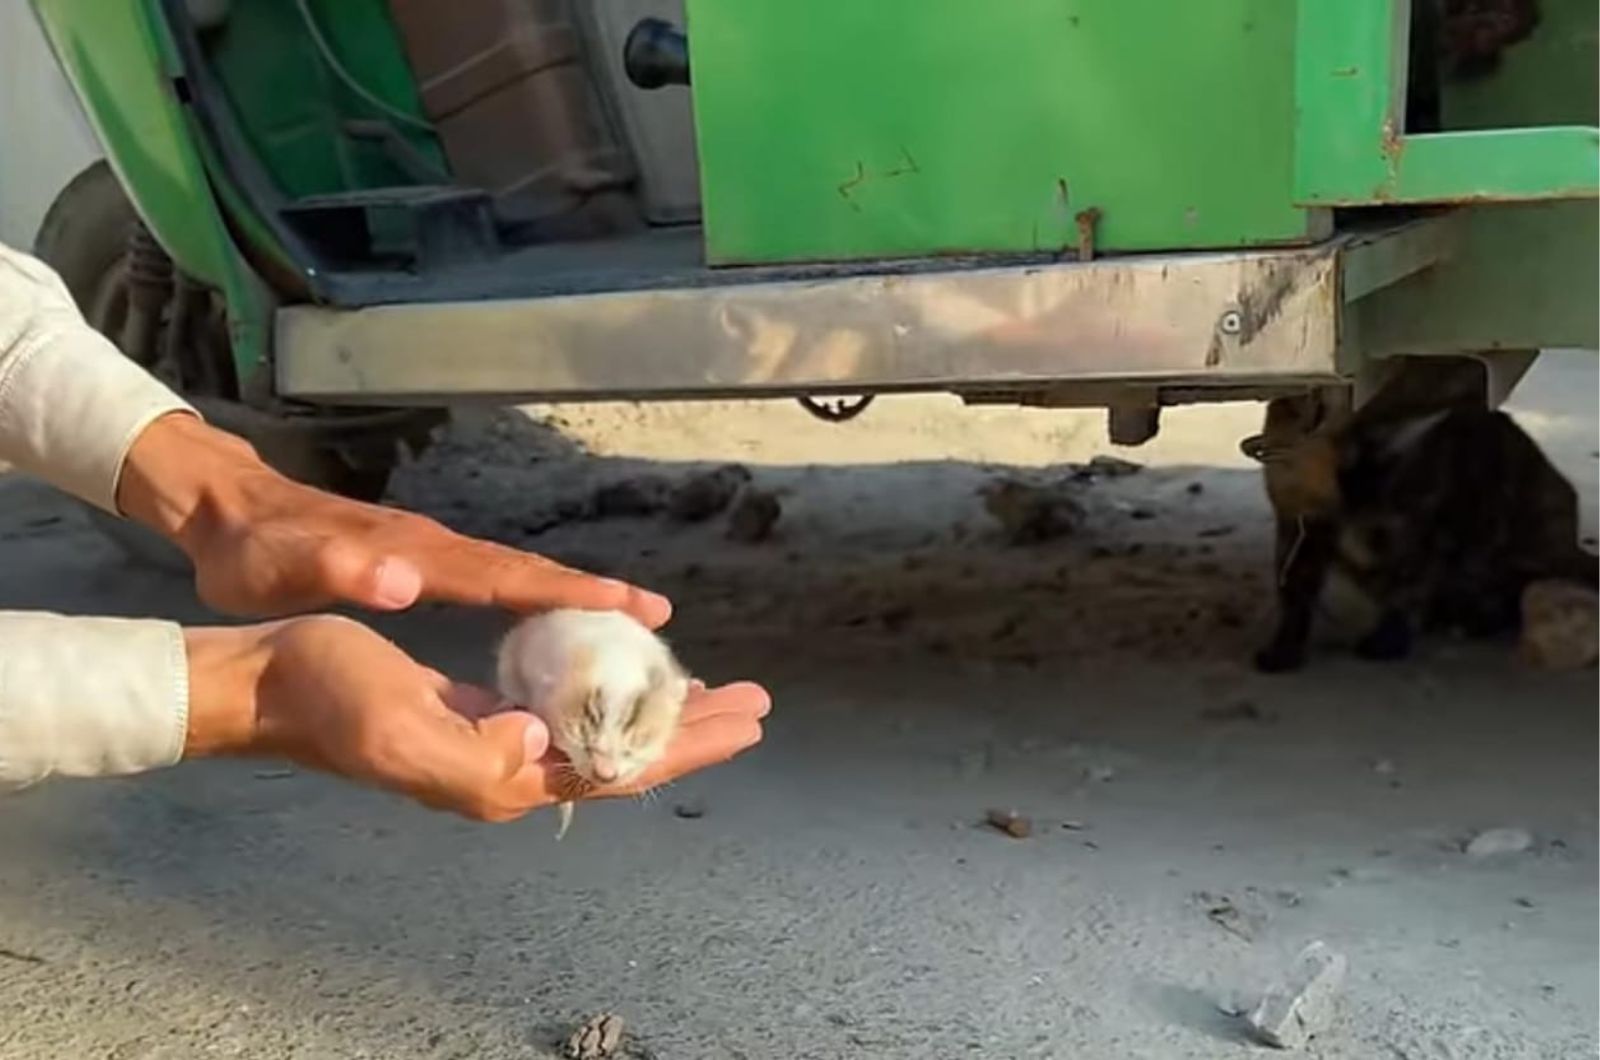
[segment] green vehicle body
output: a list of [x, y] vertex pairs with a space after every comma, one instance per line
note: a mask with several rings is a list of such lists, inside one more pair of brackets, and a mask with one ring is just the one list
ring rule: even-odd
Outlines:
[[[222, 292], [229, 307], [230, 338], [240, 379], [254, 377], [267, 362], [271, 309], [275, 299], [250, 259], [286, 263], [287, 254], [260, 219], [256, 206], [219, 171], [214, 146], [179, 100], [177, 84], [184, 71], [161, 0], [38, 0], [34, 5], [57, 60], [75, 89], [117, 175], [144, 222], [185, 272]], [[396, 179], [377, 160], [352, 154], [331, 128], [341, 114], [362, 114], [359, 102], [341, 98], [304, 38], [290, 30], [289, 4], [238, 4], [242, 26], [219, 69], [229, 73], [230, 96], [246, 128], [262, 134], [255, 144], [263, 163], [291, 195], [335, 191]], [[411, 77], [381, 0], [343, 0], [318, 3], [333, 41], [382, 96], [419, 116]], [[285, 83], [314, 86], [306, 93], [281, 90]], [[436, 144], [422, 146], [437, 157]]]
[[[1001, 6], [978, 0], [688, 0], [705, 263], [724, 271], [831, 264], [890, 273], [908, 259], [925, 269], [1111, 255], [1209, 255], [1321, 244], [1350, 216], [1391, 217], [1398, 206], [1449, 210], [1450, 246], [1408, 263], [1414, 247], [1365, 253], [1365, 290], [1344, 309], [1352, 360], [1389, 355], [1594, 345], [1600, 135], [1596, 128], [1596, 9], [1588, 0], [1545, 0], [1538, 30], [1507, 52], [1494, 76], [1444, 90], [1445, 131], [1413, 133], [1405, 129], [1405, 0], [1019, 0]], [[226, 130], [205, 122], [190, 103], [198, 82], [172, 24], [176, 0], [31, 0], [49, 40], [139, 215], [181, 269], [225, 298], [237, 377], [270, 391], [277, 310], [319, 300], [302, 261], [273, 226], [260, 189], [288, 200], [414, 183], [390, 148], [339, 134], [342, 122], [373, 117], [374, 107], [329, 72], [291, 0], [233, 0], [227, 28], [210, 43], [208, 77], [232, 117]], [[417, 119], [395, 127], [406, 151], [443, 170], [446, 157], [423, 117], [415, 82], [385, 0], [310, 0], [307, 6], [340, 61], [388, 109]], [[1105, 379], [1119, 369], [1115, 348], [1106, 351]]]

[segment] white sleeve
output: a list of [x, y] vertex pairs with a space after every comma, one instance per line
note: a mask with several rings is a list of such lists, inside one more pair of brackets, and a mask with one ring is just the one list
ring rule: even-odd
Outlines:
[[135, 438], [153, 420], [168, 412], [193, 409], [162, 383], [122, 355], [112, 343], [86, 324], [61, 279], [41, 261], [0, 244], [0, 459], [108, 511], [115, 511], [115, 494], [122, 463]]
[[181, 629], [174, 623], [156, 620], [68, 617], [45, 613], [0, 612], [0, 791], [26, 786], [51, 776], [102, 776], [134, 773], [177, 763], [184, 747], [188, 714], [187, 658]]
[[[54, 774], [84, 776], [129, 773], [171, 764], [182, 755], [188, 712], [187, 662], [180, 628], [170, 622], [89, 618], [0, 612], [0, 789], [21, 787]], [[160, 414], [191, 408], [86, 324], [59, 277], [40, 261], [0, 245], [0, 459], [102, 508], [114, 511], [117, 483], [126, 453], [139, 433]]]

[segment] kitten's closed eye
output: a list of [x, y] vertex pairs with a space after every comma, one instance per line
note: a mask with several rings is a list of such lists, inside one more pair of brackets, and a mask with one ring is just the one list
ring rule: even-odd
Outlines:
[[624, 725], [625, 729], [632, 729], [639, 725], [644, 713], [650, 693], [645, 693], [636, 697], [633, 701], [625, 718]]

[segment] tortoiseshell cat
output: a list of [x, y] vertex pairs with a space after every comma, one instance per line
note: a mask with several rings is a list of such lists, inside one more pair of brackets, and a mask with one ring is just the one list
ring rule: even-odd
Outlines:
[[1246, 454], [1260, 461], [1277, 522], [1278, 627], [1255, 661], [1259, 669], [1272, 673], [1302, 666], [1314, 614], [1331, 572], [1347, 580], [1375, 606], [1377, 620], [1356, 646], [1357, 654], [1376, 659], [1396, 659], [1408, 654], [1414, 633], [1424, 628], [1453, 627], [1472, 635], [1491, 635], [1518, 629], [1522, 591], [1532, 582], [1548, 577], [1597, 584], [1597, 558], [1579, 545], [1578, 495], [1533, 441], [1508, 415], [1467, 402], [1426, 411], [1386, 408], [1376, 402], [1351, 415], [1332, 408], [1314, 394], [1271, 401], [1263, 432], [1241, 445]]

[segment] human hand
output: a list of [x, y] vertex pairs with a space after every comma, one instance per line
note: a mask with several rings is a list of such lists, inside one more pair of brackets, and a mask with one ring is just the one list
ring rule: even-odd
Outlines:
[[463, 536], [424, 516], [346, 499], [294, 482], [263, 463], [248, 444], [187, 414], [175, 413], [158, 418], [138, 436], [125, 461], [117, 495], [119, 510], [174, 540], [193, 561], [200, 598], [218, 611], [257, 616], [289, 614], [345, 603], [376, 610], [398, 610], [424, 599], [524, 612], [560, 607], [626, 611], [653, 629], [665, 623], [672, 609], [665, 597], [613, 580], [592, 576], [529, 553]]
[[535, 715], [505, 706], [488, 690], [456, 683], [411, 659], [395, 645], [358, 622], [332, 616], [315, 616], [245, 627], [191, 629], [185, 632], [190, 681], [190, 707], [184, 757], [219, 755], [273, 755], [405, 795], [428, 806], [484, 821], [507, 821], [560, 801], [625, 796], [728, 759], [758, 742], [769, 701], [766, 691], [749, 683], [693, 692], [665, 757], [629, 784], [573, 788], [565, 761], [550, 749], [546, 727]]

